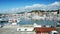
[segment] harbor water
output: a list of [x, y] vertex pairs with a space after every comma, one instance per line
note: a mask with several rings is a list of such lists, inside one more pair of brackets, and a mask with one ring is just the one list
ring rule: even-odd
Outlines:
[[[20, 17], [19, 21], [20, 20], [17, 24], [20, 25], [33, 25], [35, 23], [38, 25], [47, 25], [56, 26], [56, 21], [54, 20], [35, 20], [30, 18], [26, 18], [23, 16], [24, 17]], [[9, 23], [9, 22], [5, 22], [1, 23], [0, 21], [0, 25], [3, 25]], [[11, 24], [12, 23], [10, 23], [10, 24]]]

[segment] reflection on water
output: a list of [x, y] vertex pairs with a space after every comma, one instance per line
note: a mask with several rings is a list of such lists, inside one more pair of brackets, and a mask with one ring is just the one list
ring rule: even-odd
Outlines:
[[[33, 25], [35, 23], [39, 25], [50, 25], [55, 26], [56, 25], [56, 21], [50, 20], [35, 20], [27, 17], [27, 18], [23, 16], [21, 17], [20, 18], [20, 22], [16, 24], [23, 25]], [[7, 24], [5, 23], [1, 23], [0, 21], [1, 26], [2, 25]]]
[[56, 25], [56, 21], [50, 20], [39, 20], [29, 19], [22, 17], [21, 16], [21, 21], [18, 23], [21, 25], [34, 25], [32, 24], [37, 23], [39, 25], [50, 25], [55, 26]]

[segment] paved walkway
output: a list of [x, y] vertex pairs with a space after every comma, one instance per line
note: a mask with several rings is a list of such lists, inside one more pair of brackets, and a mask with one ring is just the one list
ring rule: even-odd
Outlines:
[[12, 29], [8, 28], [10, 29], [6, 28], [0, 28], [0, 34], [34, 34], [34, 32], [29, 32], [31, 33], [27, 32], [29, 33], [26, 32], [16, 31], [16, 29]]

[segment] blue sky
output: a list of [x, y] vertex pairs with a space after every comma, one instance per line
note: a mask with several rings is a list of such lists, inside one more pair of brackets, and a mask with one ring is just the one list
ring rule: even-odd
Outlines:
[[[0, 12], [1, 14], [1, 10], [6, 10], [6, 9], [9, 10], [7, 9], [18, 8], [28, 6], [30, 6], [34, 4], [43, 4], [47, 5], [55, 2], [60, 2], [60, 0], [0, 0]], [[4, 12], [6, 11], [2, 11]]]
[[60, 0], [0, 0], [0, 9], [6, 9], [13, 8], [22, 7], [27, 5], [38, 4], [48, 4], [52, 3], [56, 1], [60, 1]]

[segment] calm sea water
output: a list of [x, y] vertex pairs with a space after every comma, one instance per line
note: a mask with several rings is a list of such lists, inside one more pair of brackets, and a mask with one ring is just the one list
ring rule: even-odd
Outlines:
[[20, 22], [17, 24], [24, 25], [28, 25], [26, 24], [31, 25], [33, 25], [35, 23], [39, 25], [49, 25], [56, 26], [56, 21], [50, 20], [39, 20], [29, 19], [22, 17]]
[[[56, 21], [50, 20], [51, 21], [47, 20], [40, 20], [28, 19], [24, 17], [20, 17], [20, 22], [19, 22], [16, 24], [23, 25], [33, 25], [35, 23], [39, 25], [50, 25], [55, 26], [56, 25]], [[2, 23], [0, 22], [1, 25], [8, 24], [6, 23]]]

